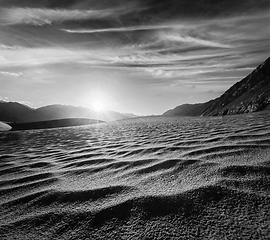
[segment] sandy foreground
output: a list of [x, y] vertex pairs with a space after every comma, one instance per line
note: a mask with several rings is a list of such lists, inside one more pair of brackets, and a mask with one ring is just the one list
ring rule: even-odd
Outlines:
[[0, 131], [6, 131], [11, 129], [11, 127], [3, 122], [0, 121]]
[[248, 115], [208, 118], [150, 117], [79, 127], [13, 132], [0, 132], [0, 239], [270, 239], [270, 111]]

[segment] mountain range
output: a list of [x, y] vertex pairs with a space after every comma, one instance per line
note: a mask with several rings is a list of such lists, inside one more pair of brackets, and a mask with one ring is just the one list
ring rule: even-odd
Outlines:
[[0, 101], [0, 121], [7, 122], [13, 122], [20, 123], [33, 122], [48, 121], [62, 119], [78, 118], [89, 119], [94, 119], [104, 121], [108, 121], [119, 120], [134, 117], [137, 115], [129, 114], [125, 114], [117, 112], [111, 111], [104, 111], [98, 113], [88, 108], [64, 105], [51, 105], [35, 109], [17, 102], [8, 102]]
[[270, 108], [270, 56], [265, 62], [260, 65], [250, 74], [240, 81], [235, 84], [227, 90], [224, 94], [217, 98], [213, 100], [209, 101], [205, 103], [191, 104], [185, 104], [178, 106], [173, 109], [167, 111], [162, 115], [169, 115], [192, 116], [215, 116], [230, 115], [247, 113], [261, 111]]
[[[190, 104], [185, 104], [178, 106], [173, 109], [166, 111], [163, 115], [196, 116], [218, 116], [240, 114], [264, 110], [270, 108], [270, 56], [265, 62], [260, 65], [251, 73], [243, 79], [235, 84], [219, 97], [204, 103]], [[98, 113], [88, 108], [56, 104], [35, 109], [17, 102], [10, 102], [0, 101], [0, 121], [14, 123], [21, 123], [46, 121], [75, 118], [92, 119], [104, 121], [110, 121], [136, 117], [136, 115], [131, 114], [127, 114], [111, 111], [106, 111]]]

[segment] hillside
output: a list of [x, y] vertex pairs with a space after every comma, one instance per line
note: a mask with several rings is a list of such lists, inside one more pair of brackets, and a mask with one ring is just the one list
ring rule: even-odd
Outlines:
[[51, 105], [35, 109], [16, 102], [0, 102], [0, 121], [21, 123], [32, 122], [48, 121], [60, 119], [77, 118], [81, 118], [94, 119], [104, 121], [111, 121], [124, 119], [132, 117], [130, 114], [128, 115], [112, 111], [105, 111], [101, 113], [98, 113], [88, 108], [72, 106], [62, 105]]
[[162, 115], [171, 115], [188, 116], [199, 116], [211, 105], [212, 101], [206, 103], [190, 104], [184, 104], [176, 107], [176, 108], [167, 111]]
[[213, 116], [230, 115], [247, 113], [260, 111], [268, 108], [270, 104], [270, 57], [265, 62], [257, 67], [253, 72], [243, 79], [235, 84], [230, 88], [222, 95], [220, 97], [205, 103], [193, 104], [186, 104], [178, 106], [175, 108], [167, 111], [162, 115], [170, 115], [193, 116]]
[[41, 121], [45, 119], [46, 117], [39, 113], [35, 111], [35, 109], [29, 107], [19, 103], [15, 102], [0, 102], [0, 121], [13, 122], [28, 122]]
[[265, 109], [270, 103], [270, 57], [264, 63], [260, 65], [250, 74], [242, 80], [234, 85], [230, 88], [220, 97], [214, 100], [214, 102], [203, 114], [204, 116], [229, 115], [246, 113], [259, 111]]
[[108, 121], [119, 120], [127, 118], [131, 118], [130, 117], [120, 113], [112, 111], [108, 111], [108, 110], [98, 113], [88, 108], [83, 107], [79, 107], [64, 105], [59, 105], [55, 104], [57, 105], [51, 105], [43, 107], [36, 109], [36, 112], [42, 115], [46, 116], [46, 120], [50, 120], [68, 118], [85, 118], [96, 119], [104, 121]]

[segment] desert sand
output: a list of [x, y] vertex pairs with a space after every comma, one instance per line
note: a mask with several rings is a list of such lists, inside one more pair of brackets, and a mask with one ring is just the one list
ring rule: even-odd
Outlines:
[[270, 239], [270, 121], [270, 111], [251, 114], [234, 116], [194, 118], [166, 117], [152, 117], [132, 119], [86, 126], [77, 127], [0, 133], [0, 239]]
[[7, 124], [5, 123], [0, 121], [0, 131], [6, 131], [11, 129], [11, 127]]

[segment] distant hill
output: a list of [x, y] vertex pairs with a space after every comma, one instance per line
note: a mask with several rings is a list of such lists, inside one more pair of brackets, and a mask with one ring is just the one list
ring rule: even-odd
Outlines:
[[120, 113], [123, 115], [128, 118], [134, 118], [141, 117], [141, 116], [130, 113]]
[[167, 111], [162, 115], [171, 115], [188, 116], [199, 116], [204, 113], [205, 110], [211, 105], [212, 101], [211, 102], [194, 104], [184, 104], [176, 107], [176, 108]]
[[246, 113], [260, 111], [266, 109], [270, 107], [270, 57], [264, 63], [260, 65], [250, 74], [239, 82], [235, 84], [230, 88], [222, 95], [220, 97], [205, 103], [193, 104], [186, 104], [178, 106], [175, 108], [167, 111], [162, 115], [170, 115], [193, 116], [214, 116], [229, 115]]
[[101, 113], [97, 113], [94, 111], [88, 108], [72, 106], [62, 105], [51, 105], [35, 109], [16, 102], [0, 102], [0, 121], [11, 122], [23, 123], [28, 122], [35, 122], [55, 120], [59, 119], [76, 118], [81, 118], [94, 119], [104, 121], [111, 121], [124, 119], [129, 118], [132, 116], [112, 111], [105, 111]]
[[40, 121], [44, 120], [45, 116], [36, 112], [35, 109], [29, 107], [19, 103], [15, 102], [1, 102], [0, 105], [0, 121], [13, 122], [27, 122]]
[[50, 120], [68, 118], [83, 118], [96, 119], [104, 121], [110, 121], [119, 120], [123, 119], [130, 118], [130, 116], [120, 113], [108, 110], [101, 112], [98, 113], [88, 108], [63, 105], [50, 105], [48, 106], [47, 106], [36, 109], [36, 112], [41, 115], [46, 116], [46, 120]]

